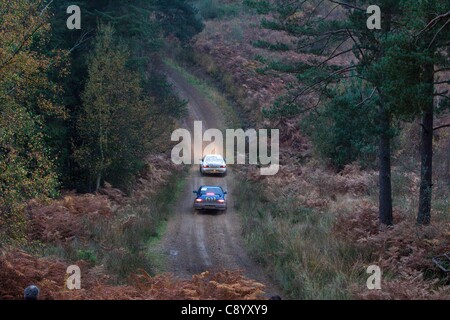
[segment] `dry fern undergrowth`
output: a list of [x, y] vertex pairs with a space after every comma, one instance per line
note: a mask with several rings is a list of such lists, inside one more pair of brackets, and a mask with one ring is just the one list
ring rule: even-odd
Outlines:
[[352, 290], [355, 296], [362, 299], [450, 299], [450, 288], [448, 276], [441, 273], [432, 262], [433, 257], [450, 251], [450, 223], [433, 223], [428, 226], [417, 226], [413, 220], [405, 218], [398, 222], [392, 227], [379, 228], [376, 208], [367, 203], [362, 205], [351, 215], [346, 214], [339, 217], [335, 225], [334, 230], [338, 237], [348, 242], [352, 242], [372, 250], [374, 259], [372, 263], [378, 265], [384, 274], [381, 285], [382, 290], [368, 290], [363, 287], [354, 286]]
[[[210, 74], [219, 78], [226, 91], [237, 101], [241, 112], [253, 121], [268, 128], [280, 128], [280, 170], [276, 176], [262, 177], [258, 167], [254, 166], [239, 169], [245, 183], [249, 181], [259, 183], [250, 185], [248, 199], [249, 205], [240, 204], [248, 221], [245, 231], [256, 257], [267, 263], [273, 274], [277, 274], [287, 288], [297, 287], [299, 292], [304, 292], [305, 278], [312, 280], [314, 291], [321, 286], [325, 297], [330, 290], [316, 279], [321, 277], [320, 272], [307, 273], [300, 262], [307, 266], [311, 260], [307, 254], [316, 256], [313, 251], [336, 253], [335, 242], [339, 241], [338, 247], [351, 253], [355, 244], [368, 254], [370, 261], [344, 254], [342, 259], [337, 253], [332, 256], [345, 266], [328, 270], [337, 280], [340, 272], [353, 282], [350, 270], [365, 270], [364, 266], [368, 263], [378, 264], [384, 272], [382, 290], [368, 291], [365, 287], [365, 273], [358, 280], [358, 285], [351, 289], [353, 297], [365, 299], [427, 299], [450, 298], [448, 280], [432, 263], [431, 257], [450, 251], [448, 216], [450, 212], [448, 198], [450, 182], [449, 137], [445, 130], [436, 133], [434, 171], [435, 186], [432, 215], [435, 222], [429, 227], [417, 227], [414, 220], [417, 209], [418, 190], [420, 177], [418, 153], [420, 139], [417, 124], [405, 124], [400, 139], [401, 148], [393, 153], [393, 186], [395, 227], [385, 230], [379, 228], [377, 202], [378, 173], [373, 170], [362, 170], [356, 165], [349, 165], [342, 171], [338, 173], [316, 157], [311, 143], [298, 126], [299, 118], [275, 123], [261, 123], [260, 110], [273, 104], [274, 98], [286, 93], [288, 83], [292, 83], [292, 77], [285, 73], [265, 68], [270, 61], [295, 63], [307, 61], [310, 57], [296, 53], [292, 50], [276, 52], [254, 47], [254, 40], [262, 40], [271, 43], [281, 42], [295, 49], [294, 41], [286, 33], [259, 28], [260, 17], [248, 17], [231, 19], [216, 19], [207, 21], [204, 31], [198, 36], [194, 45], [194, 60]], [[261, 199], [251, 202], [255, 196], [251, 193], [255, 187], [261, 187]], [[336, 262], [330, 255], [321, 254], [319, 259], [331, 263]], [[303, 231], [305, 225], [315, 230], [313, 236]], [[317, 230], [322, 230], [322, 244], [317, 241]], [[348, 63], [347, 56], [341, 56], [337, 63]], [[440, 124], [448, 123], [449, 117], [436, 121]], [[302, 102], [306, 107], [311, 101], [307, 97]], [[279, 243], [280, 247], [271, 248], [270, 243]], [[291, 239], [286, 235], [301, 234]], [[346, 269], [349, 263], [355, 267]], [[269, 244], [267, 238], [273, 239]]]
[[[105, 265], [97, 265], [84, 261], [67, 261], [61, 258], [51, 257], [37, 257], [13, 247], [0, 249], [0, 299], [23, 299], [23, 289], [33, 283], [41, 289], [40, 299], [61, 299], [76, 300], [95, 299], [101, 300], [132, 299], [264, 299], [264, 285], [244, 277], [240, 271], [223, 271], [215, 273], [206, 272], [195, 276], [190, 280], [180, 280], [169, 274], [164, 274], [151, 277], [143, 270], [133, 269], [126, 285], [112, 285], [118, 275], [109, 273]], [[143, 225], [139, 211], [148, 218], [148, 199], [157, 193], [180, 168], [174, 166], [168, 157], [161, 155], [149, 157], [146, 168], [138, 180], [132, 194], [129, 198], [121, 191], [108, 184], [96, 194], [82, 195], [67, 191], [60, 199], [47, 203], [29, 201], [27, 209], [29, 223], [27, 236], [30, 241], [45, 244], [56, 245], [68, 251], [74, 242], [83, 244], [98, 241], [100, 245], [99, 249], [114, 253], [115, 251], [126, 252], [125, 247], [109, 248], [111, 239], [104, 235], [112, 233], [117, 245], [124, 245], [123, 241], [118, 238], [130, 229], [129, 233], [135, 233], [135, 225]], [[81, 268], [81, 290], [69, 291], [64, 283], [67, 279], [66, 268], [74, 263]], [[104, 227], [94, 234], [91, 229], [86, 227], [86, 223]], [[137, 214], [130, 215], [129, 211]], [[128, 259], [126, 254], [123, 259]], [[135, 242], [134, 238], [129, 241]]]
[[[74, 192], [64, 192], [62, 198], [48, 203], [42, 203], [32, 200], [28, 203], [27, 212], [30, 220], [28, 235], [28, 239], [41, 241], [45, 243], [57, 243], [62, 244], [72, 241], [75, 236], [81, 240], [90, 236], [83, 223], [86, 218], [90, 221], [97, 222], [111, 220], [120, 211], [131, 206], [136, 207], [143, 201], [156, 194], [164, 185], [173, 173], [181, 170], [179, 166], [175, 166], [166, 155], [155, 155], [148, 158], [146, 168], [138, 178], [131, 196], [127, 197], [124, 192], [115, 188], [108, 183], [95, 194], [78, 194]], [[142, 206], [148, 206], [144, 202]]]
[[[362, 170], [356, 165], [350, 165], [338, 173], [312, 160], [302, 165], [293, 165], [291, 160], [285, 158], [278, 174], [270, 177], [261, 177], [256, 166], [243, 172], [251, 183], [241, 181], [248, 193], [257, 188], [265, 205], [254, 202], [249, 198], [242, 197], [251, 203], [242, 210], [248, 222], [245, 231], [253, 253], [262, 260], [266, 256], [274, 256], [269, 260], [264, 260], [271, 272], [282, 275], [283, 287], [290, 289], [292, 298], [323, 298], [392, 299], [450, 299], [449, 278], [434, 265], [432, 258], [450, 251], [450, 224], [448, 220], [448, 206], [435, 207], [432, 212], [433, 222], [430, 226], [416, 226], [413, 201], [417, 192], [418, 177], [413, 173], [400, 171], [397, 167], [393, 172], [402, 178], [395, 185], [401, 190], [395, 195], [399, 205], [394, 205], [394, 226], [389, 228], [380, 227], [378, 218], [376, 172], [368, 170]], [[367, 290], [367, 265], [379, 265], [383, 273], [381, 286], [383, 290]], [[268, 234], [275, 244], [272, 248], [266, 239]], [[314, 259], [318, 268], [307, 268]], [[335, 286], [329, 281], [336, 281]], [[336, 290], [332, 294], [330, 288]]]
[[46, 243], [64, 243], [72, 241], [74, 237], [83, 238], [88, 237], [87, 231], [84, 227], [82, 219], [86, 216], [93, 220], [108, 219], [112, 217], [114, 207], [107, 196], [90, 194], [82, 195], [77, 195], [73, 193], [65, 195], [61, 200], [54, 201], [47, 205], [42, 204], [32, 200], [28, 206], [28, 211], [30, 219], [28, 237], [32, 240], [39, 240]]
[[40, 258], [34, 257], [21, 251], [1, 251], [0, 256], [0, 300], [13, 299], [22, 299], [24, 288], [31, 284], [37, 285], [41, 290], [40, 299], [45, 300], [61, 299], [68, 300], [116, 300], [121, 299], [176, 300], [218, 299], [223, 300], [245, 300], [264, 299], [264, 285], [244, 277], [240, 271], [223, 271], [215, 273], [206, 272], [193, 276], [191, 280], [181, 280], [168, 273], [152, 277], [142, 270], [130, 277], [128, 285], [114, 286], [108, 284], [109, 277], [105, 274], [101, 267], [90, 268], [88, 264], [82, 261], [76, 262], [81, 270], [81, 290], [68, 290], [65, 285], [67, 264], [61, 261], [50, 258]]

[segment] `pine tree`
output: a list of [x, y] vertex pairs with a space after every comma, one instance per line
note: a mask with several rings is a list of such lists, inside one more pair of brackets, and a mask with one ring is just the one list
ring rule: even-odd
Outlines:
[[[313, 58], [306, 62], [291, 66], [288, 71], [297, 75], [300, 85], [293, 88], [290, 94], [280, 99], [267, 114], [274, 116], [288, 114], [294, 115], [315, 108], [323, 101], [333, 99], [332, 87], [345, 86], [348, 78], [358, 78], [365, 84], [361, 89], [361, 105], [370, 101], [374, 102], [378, 110], [378, 115], [376, 123], [379, 131], [379, 146], [378, 150], [379, 168], [379, 214], [381, 223], [388, 225], [393, 224], [392, 207], [391, 164], [391, 154], [392, 124], [395, 113], [389, 106], [380, 88], [383, 82], [383, 75], [376, 70], [379, 63], [383, 61], [385, 53], [383, 43], [392, 31], [392, 21], [399, 15], [399, 5], [394, 1], [385, 0], [381, 4], [384, 15], [383, 26], [382, 30], [368, 30], [367, 25], [367, 17], [366, 10], [357, 5], [362, 5], [365, 1], [354, 1], [354, 6], [339, 2], [332, 6], [324, 1], [295, 1], [288, 3], [277, 3], [276, 8], [278, 15], [277, 21], [264, 21], [263, 26], [274, 29], [283, 30], [298, 38], [298, 51], [313, 54]], [[335, 58], [350, 54], [354, 56], [346, 65], [334, 64]], [[314, 93], [317, 98], [317, 103], [312, 105], [305, 105], [303, 98]], [[362, 96], [366, 91], [370, 91], [369, 96]]]
[[[435, 65], [443, 65], [446, 71], [448, 64], [445, 51], [449, 39], [448, 2], [430, 0], [420, 1], [408, 1], [381, 0], [369, 3], [380, 6], [382, 14], [382, 30], [370, 30], [365, 23], [369, 17], [366, 11], [368, 1], [357, 1], [347, 2], [330, 0], [328, 1], [307, 1], [277, 2], [271, 7], [278, 12], [278, 20], [263, 22], [265, 27], [286, 31], [299, 39], [298, 51], [316, 55], [306, 63], [302, 63], [283, 69], [296, 74], [300, 83], [290, 94], [277, 102], [268, 114], [275, 115], [295, 115], [315, 107], [304, 104], [301, 98], [313, 93], [318, 97], [318, 106], [320, 101], [333, 99], [332, 88], [346, 85], [348, 78], [360, 78], [364, 84], [361, 88], [361, 104], [375, 102], [378, 109], [377, 125], [379, 130], [379, 203], [380, 223], [392, 225], [391, 143], [393, 128], [392, 122], [396, 119], [410, 120], [422, 112], [422, 161], [420, 201], [418, 223], [428, 223], [431, 205], [432, 149], [434, 97], [438, 95], [444, 99], [448, 99], [448, 92], [435, 93], [433, 89], [435, 82]], [[353, 57], [345, 66], [333, 63], [335, 58], [352, 53]], [[368, 87], [372, 88], [369, 96], [363, 96]], [[448, 79], [437, 82], [448, 83]]]
[[436, 113], [444, 112], [450, 98], [448, 90], [443, 90], [436, 85], [449, 83], [450, 79], [442, 71], [448, 70], [450, 60], [448, 54], [444, 51], [448, 48], [450, 35], [450, 3], [437, 0], [414, 1], [410, 0], [404, 0], [400, 2], [402, 10], [401, 27], [396, 34], [392, 34], [387, 51], [386, 61], [381, 70], [385, 73], [385, 78], [383, 91], [388, 94], [393, 108], [406, 110], [413, 117], [420, 116], [421, 144], [421, 161], [419, 206], [417, 220], [418, 224], [429, 224], [431, 217], [433, 146], [434, 119]]

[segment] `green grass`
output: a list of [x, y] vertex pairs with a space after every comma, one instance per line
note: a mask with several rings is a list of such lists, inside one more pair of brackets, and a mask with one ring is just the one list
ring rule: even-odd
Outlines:
[[163, 207], [163, 211], [170, 212], [165, 218], [161, 220], [152, 236], [148, 238], [147, 245], [147, 254], [146, 252], [147, 257], [152, 263], [152, 272], [156, 274], [164, 272], [167, 272], [166, 267], [167, 263], [166, 260], [167, 256], [155, 250], [165, 233], [167, 229], [168, 222], [171, 216], [172, 216], [173, 208], [179, 198], [179, 197], [184, 189], [186, 182], [187, 171], [186, 169], [182, 178], [183, 179], [175, 179], [175, 181], [172, 181], [172, 188], [171, 192], [165, 192], [160, 194], [157, 200], [164, 204]]
[[244, 217], [243, 231], [251, 256], [257, 261], [263, 265], [290, 298], [297, 299], [347, 299], [351, 298], [348, 288], [351, 284], [364, 285], [366, 280], [366, 276], [363, 269], [354, 270], [354, 262], [368, 260], [371, 253], [363, 251], [360, 247], [342, 243], [332, 236], [332, 227], [336, 215], [331, 212], [320, 212], [313, 209], [298, 207], [288, 198], [278, 197], [279, 201], [270, 201], [264, 199], [262, 186], [240, 178], [236, 183], [234, 195], [236, 208]]
[[[138, 268], [142, 268], [151, 274], [157, 274], [160, 270], [164, 263], [162, 256], [155, 253], [151, 250], [151, 246], [155, 246], [164, 234], [166, 224], [171, 216], [173, 211], [173, 206], [177, 201], [184, 186], [187, 170], [181, 174], [177, 173], [172, 175], [164, 188], [154, 197], [145, 201], [144, 203], [132, 210], [132, 214], [137, 214], [139, 220], [131, 228], [127, 229], [123, 236], [125, 241], [124, 245], [132, 255], [126, 259], [122, 259], [123, 263], [124, 272], [120, 271], [119, 274], [123, 274], [125, 277]], [[121, 263], [119, 263], [119, 270], [121, 269]]]
[[217, 107], [221, 111], [224, 116], [225, 120], [225, 124], [227, 128], [236, 128], [240, 127], [241, 122], [239, 118], [237, 117], [233, 107], [219, 90], [205, 81], [197, 77], [191, 73], [186, 69], [171, 59], [165, 59], [165, 64], [170, 67], [178, 71], [188, 83], [198, 90], [210, 103]]
[[156, 230], [156, 234], [149, 238], [147, 242], [147, 249], [146, 256], [150, 262], [152, 260], [152, 272], [155, 274], [159, 274], [167, 271], [167, 267], [166, 255], [163, 254], [155, 249], [158, 245], [167, 230], [168, 220], [163, 220], [159, 225]]
[[89, 262], [93, 264], [95, 264], [97, 261], [96, 253], [92, 250], [88, 249], [87, 250], [80, 249], [77, 253], [77, 257], [79, 260], [83, 260]]

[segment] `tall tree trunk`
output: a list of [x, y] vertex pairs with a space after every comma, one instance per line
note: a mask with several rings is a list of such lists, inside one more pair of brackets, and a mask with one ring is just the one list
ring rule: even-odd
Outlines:
[[[417, 219], [417, 223], [426, 225], [430, 223], [431, 217], [432, 187], [433, 186], [432, 179], [433, 144], [434, 107], [433, 90], [433, 86], [431, 86], [430, 98], [422, 113], [421, 146], [420, 152], [421, 156], [421, 179], [420, 184], [419, 207]], [[434, 82], [434, 65], [429, 64], [424, 67], [425, 82], [431, 84]]]
[[98, 191], [100, 187], [101, 183], [101, 173], [98, 173], [96, 180], [96, 184], [95, 191]]
[[391, 126], [391, 121], [389, 113], [382, 106], [380, 110], [381, 130], [379, 148], [379, 215], [380, 223], [387, 225], [393, 225], [392, 202], [391, 170], [391, 136], [390, 132]]
[[[447, 157], [446, 163], [445, 176], [445, 180], [448, 187], [450, 187], [450, 157]], [[447, 154], [450, 154], [450, 140], [449, 138], [446, 149]]]

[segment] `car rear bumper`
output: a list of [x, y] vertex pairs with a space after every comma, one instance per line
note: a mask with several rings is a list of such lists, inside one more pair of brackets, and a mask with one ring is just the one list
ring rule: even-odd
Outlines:
[[202, 168], [202, 172], [206, 174], [222, 174], [226, 173], [227, 169], [228, 168]]
[[226, 204], [210, 203], [194, 203], [194, 208], [197, 210], [225, 210], [227, 209], [227, 205]]

